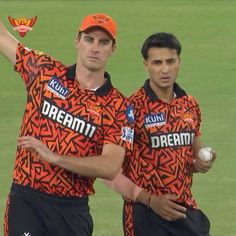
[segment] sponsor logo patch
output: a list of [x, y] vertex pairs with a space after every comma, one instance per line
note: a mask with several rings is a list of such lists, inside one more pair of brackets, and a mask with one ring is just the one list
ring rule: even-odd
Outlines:
[[46, 100], [43, 100], [42, 106], [41, 109], [41, 114], [46, 117], [60, 124], [65, 127], [84, 135], [89, 138], [93, 137], [94, 134], [97, 128], [96, 127], [93, 123], [90, 123], [83, 119], [82, 117], [76, 116], [60, 108]]
[[148, 127], [161, 126], [166, 124], [166, 121], [164, 113], [160, 112], [159, 113], [153, 114], [149, 114], [145, 115], [145, 122], [144, 120], [145, 127]]
[[121, 132], [122, 130], [122, 134], [121, 139], [125, 141], [127, 141], [131, 143], [133, 143], [134, 131], [132, 128], [128, 127], [122, 127]]
[[191, 146], [193, 141], [194, 133], [187, 132], [185, 133], [178, 133], [160, 134], [155, 136], [151, 136], [150, 139], [151, 147], [153, 148], [157, 148], [174, 147], [187, 146]]
[[134, 118], [133, 107], [130, 105], [129, 105], [126, 110], [125, 113], [127, 119], [129, 123], [133, 124], [134, 122]]
[[48, 89], [59, 97], [63, 99], [64, 101], [66, 97], [69, 92], [69, 90], [62, 85], [56, 77], [52, 77], [48, 83]]

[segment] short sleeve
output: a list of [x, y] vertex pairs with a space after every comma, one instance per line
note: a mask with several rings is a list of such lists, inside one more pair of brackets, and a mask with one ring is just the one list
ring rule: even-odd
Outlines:
[[35, 79], [39, 69], [38, 70], [37, 61], [40, 56], [42, 56], [42, 53], [37, 53], [37, 51], [31, 50], [19, 43], [16, 50], [16, 63], [14, 67], [15, 71], [17, 71], [20, 75], [24, 82], [27, 89], [33, 80]]
[[200, 107], [198, 103], [194, 98], [190, 96], [190, 98], [192, 102], [192, 106], [193, 112], [195, 115], [195, 135], [197, 136], [201, 135], [200, 127], [201, 125], [201, 112]]
[[[127, 150], [131, 150], [133, 146], [134, 130], [134, 125], [133, 110], [127, 99], [123, 98], [122, 100], [121, 98], [116, 101], [115, 102], [114, 107], [115, 111], [113, 112], [114, 116], [110, 122], [109, 121], [110, 125], [106, 126], [105, 125], [105, 129], [104, 144], [111, 143], [113, 143], [119, 145], [123, 147]], [[111, 112], [109, 115], [110, 115], [111, 118]]]

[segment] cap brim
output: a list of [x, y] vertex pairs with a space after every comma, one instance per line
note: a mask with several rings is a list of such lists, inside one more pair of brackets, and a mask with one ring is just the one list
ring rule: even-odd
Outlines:
[[114, 40], [117, 40], [115, 38], [110, 32], [107, 28], [101, 25], [90, 25], [90, 26], [80, 29], [80, 32], [84, 32], [94, 28], [99, 28], [103, 30]]

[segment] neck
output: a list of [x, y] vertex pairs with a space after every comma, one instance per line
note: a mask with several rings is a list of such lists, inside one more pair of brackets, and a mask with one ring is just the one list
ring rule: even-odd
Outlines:
[[91, 71], [83, 67], [81, 67], [77, 65], [76, 68], [76, 80], [79, 82], [80, 86], [81, 89], [90, 90], [95, 90], [103, 85], [105, 82], [104, 73], [106, 72], [103, 70], [95, 71]]
[[157, 97], [163, 101], [167, 103], [171, 103], [171, 102], [174, 97], [174, 93], [173, 86], [166, 88], [162, 88], [154, 86], [151, 82], [150, 85], [150, 86], [154, 92]]

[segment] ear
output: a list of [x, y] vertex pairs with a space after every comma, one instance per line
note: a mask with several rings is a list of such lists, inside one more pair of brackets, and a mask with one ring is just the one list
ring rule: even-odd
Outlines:
[[144, 59], [143, 62], [144, 68], [147, 72], [148, 61]]
[[78, 51], [79, 49], [79, 44], [80, 38], [77, 36], [76, 35], [75, 42], [75, 47]]
[[179, 55], [178, 60], [179, 63], [178, 66], [180, 70], [181, 62], [181, 57]]
[[111, 49], [109, 56], [112, 56], [116, 49], [116, 44], [114, 44]]
[[111, 55], [110, 56], [115, 52], [116, 48], [116, 44], [114, 44], [112, 48]]
[[181, 63], [181, 57], [179, 55], [179, 63]]
[[114, 44], [113, 47], [112, 51], [113, 53], [116, 49], [116, 44]]

